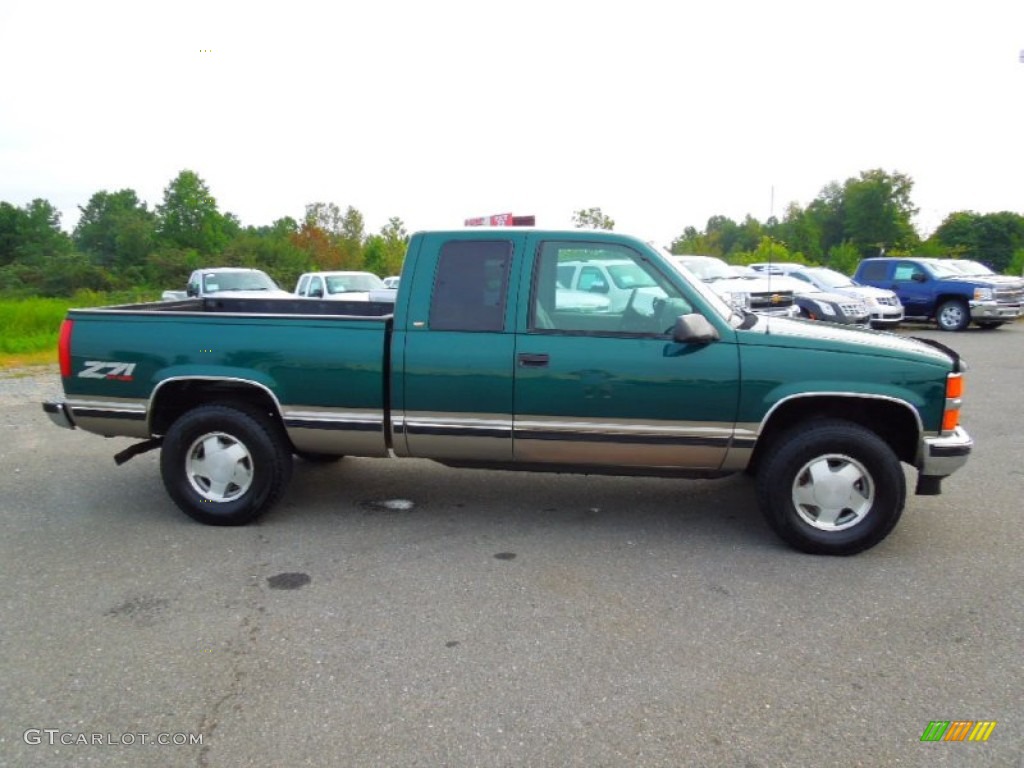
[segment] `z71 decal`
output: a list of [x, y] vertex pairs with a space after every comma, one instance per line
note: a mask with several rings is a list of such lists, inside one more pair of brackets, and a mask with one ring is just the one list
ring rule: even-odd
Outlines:
[[99, 361], [86, 361], [84, 369], [78, 374], [79, 378], [125, 381], [133, 381], [133, 373], [136, 363], [130, 363]]

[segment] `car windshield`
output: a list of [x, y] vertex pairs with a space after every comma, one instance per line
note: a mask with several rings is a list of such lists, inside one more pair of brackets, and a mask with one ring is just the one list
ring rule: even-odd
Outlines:
[[375, 275], [367, 273], [365, 274], [339, 275], [329, 276], [325, 278], [328, 294], [334, 294], [352, 292], [363, 292], [385, 288], [383, 281]]
[[814, 269], [805, 270], [804, 273], [812, 277], [814, 281], [822, 286], [824, 290], [830, 290], [840, 288], [855, 287], [856, 284], [847, 276], [837, 271], [825, 268], [818, 268]]
[[208, 294], [229, 291], [268, 291], [277, 290], [276, 284], [264, 273], [256, 271], [250, 272], [232, 272], [208, 273], [203, 276], [204, 293]]

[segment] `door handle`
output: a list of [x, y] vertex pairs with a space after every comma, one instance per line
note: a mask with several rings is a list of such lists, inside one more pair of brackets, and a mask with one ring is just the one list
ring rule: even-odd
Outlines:
[[518, 363], [520, 367], [546, 367], [549, 362], [549, 354], [520, 353], [517, 357]]

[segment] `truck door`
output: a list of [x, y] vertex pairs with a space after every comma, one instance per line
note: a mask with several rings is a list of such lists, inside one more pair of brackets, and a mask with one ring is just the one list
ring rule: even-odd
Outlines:
[[[715, 469], [721, 466], [734, 431], [739, 382], [738, 349], [731, 335], [709, 344], [680, 344], [670, 340], [675, 318], [694, 309], [679, 287], [681, 278], [664, 274], [649, 258], [625, 243], [542, 240], [539, 235], [529, 238], [526, 245], [532, 267], [524, 267], [519, 293], [530, 298], [521, 302], [516, 345], [514, 451], [515, 462], [578, 465], [609, 465], [621, 467]], [[623, 308], [580, 303], [558, 296], [557, 269], [560, 262], [583, 260], [602, 267], [619, 289], [629, 289], [629, 300]]]
[[893, 266], [893, 278], [892, 289], [899, 297], [905, 308], [905, 314], [909, 316], [927, 316], [932, 314], [934, 310], [935, 288], [932, 284], [932, 277], [921, 265], [911, 261], [898, 261]]
[[505, 463], [512, 460], [512, 417], [515, 302], [509, 299], [516, 247], [522, 236], [501, 237], [459, 232], [426, 236], [420, 252], [426, 257], [417, 263], [406, 329], [395, 333], [396, 354], [402, 355], [402, 373], [393, 411], [394, 449], [397, 454], [426, 458]]

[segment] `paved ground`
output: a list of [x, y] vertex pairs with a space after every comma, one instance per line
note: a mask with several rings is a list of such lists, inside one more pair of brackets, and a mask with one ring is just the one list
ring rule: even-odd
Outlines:
[[[912, 497], [901, 524], [886, 542], [849, 560], [805, 556], [781, 546], [760, 519], [746, 478], [706, 482], [543, 476], [450, 470], [424, 462], [347, 460], [334, 467], [299, 466], [285, 501], [258, 525], [239, 529], [204, 528], [179, 513], [163, 492], [154, 452], [115, 468], [110, 456], [130, 442], [52, 428], [37, 402], [58, 388], [55, 374], [0, 378], [0, 601], [0, 765], [195, 766], [891, 766], [1024, 766], [1024, 620], [1021, 506], [1024, 445], [1022, 402], [1024, 323], [997, 331], [931, 335], [955, 346], [971, 364], [964, 421], [978, 443], [972, 462], [935, 497]], [[998, 720], [988, 743], [920, 743], [930, 720]], [[202, 745], [151, 745], [163, 733], [172, 741], [202, 735]]]

